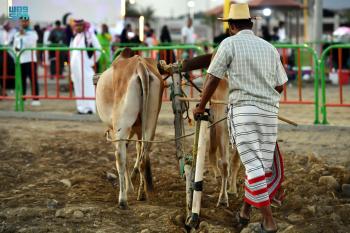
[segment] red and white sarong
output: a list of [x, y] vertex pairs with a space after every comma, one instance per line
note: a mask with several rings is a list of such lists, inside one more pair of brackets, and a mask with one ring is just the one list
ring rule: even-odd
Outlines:
[[245, 184], [245, 196], [244, 201], [256, 207], [260, 207], [270, 205], [271, 200], [280, 187], [283, 180], [283, 161], [278, 146], [276, 142], [277, 138], [277, 132], [278, 118], [276, 113], [269, 112], [254, 106], [238, 106], [228, 105], [228, 126], [230, 135], [231, 143], [236, 145], [241, 160], [245, 168], [246, 175]]

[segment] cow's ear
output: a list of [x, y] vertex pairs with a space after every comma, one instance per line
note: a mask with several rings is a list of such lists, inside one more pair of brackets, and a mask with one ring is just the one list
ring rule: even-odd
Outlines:
[[134, 50], [133, 52], [130, 48], [126, 48], [122, 51], [121, 55], [122, 57], [127, 58], [133, 57], [135, 55]]

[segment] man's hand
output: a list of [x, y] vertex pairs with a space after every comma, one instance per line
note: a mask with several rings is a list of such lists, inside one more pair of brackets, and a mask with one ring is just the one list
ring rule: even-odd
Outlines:
[[283, 85], [279, 86], [277, 86], [276, 85], [275, 90], [281, 94], [283, 91]]
[[204, 114], [205, 110], [205, 108], [203, 108], [199, 107], [199, 105], [193, 110], [193, 115], [195, 120], [196, 119], [201, 115]]
[[205, 111], [205, 107], [207, 103], [208, 102], [215, 91], [220, 81], [220, 79], [210, 74], [207, 74], [207, 78], [204, 89], [203, 90], [201, 100], [197, 107], [193, 110], [193, 114], [195, 119], [196, 119], [196, 116], [203, 114]]

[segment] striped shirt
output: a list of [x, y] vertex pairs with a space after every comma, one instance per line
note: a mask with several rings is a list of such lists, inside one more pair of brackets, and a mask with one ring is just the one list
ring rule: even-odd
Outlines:
[[280, 56], [276, 48], [266, 41], [254, 35], [253, 31], [249, 30], [242, 30], [235, 35], [227, 38], [221, 43], [208, 69], [208, 73], [218, 78], [223, 79], [228, 73], [230, 90], [229, 102], [235, 106], [240, 106], [253, 105], [267, 111], [277, 113], [279, 107], [280, 95], [275, 89], [276, 86], [283, 85], [288, 79], [280, 59]]

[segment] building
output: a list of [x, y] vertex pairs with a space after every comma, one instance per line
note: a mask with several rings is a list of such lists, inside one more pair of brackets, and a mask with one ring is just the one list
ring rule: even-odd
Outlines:
[[[278, 22], [283, 21], [285, 24], [287, 37], [289, 42], [299, 43], [307, 41], [323, 40], [328, 37], [320, 38], [314, 38], [313, 33], [314, 18], [313, 20], [314, 4], [315, 0], [302, 1], [292, 0], [248, 0], [248, 4], [250, 5], [252, 15], [257, 15], [262, 16], [262, 20], [257, 20], [254, 29], [256, 34], [260, 35], [260, 30], [262, 25], [268, 25], [271, 33], [273, 27], [278, 25]], [[324, 0], [323, 20], [323, 29], [324, 35], [331, 35], [334, 30], [341, 24], [346, 23], [348, 19], [340, 17], [343, 11], [350, 8], [350, 1], [334, 0]], [[220, 18], [223, 14], [223, 4], [206, 12], [209, 15], [213, 15]], [[217, 35], [222, 32], [222, 27], [219, 21], [214, 34]], [[271, 16], [263, 16], [263, 10], [267, 8], [271, 9]], [[232, 4], [236, 2], [236, 0], [232, 0]]]

